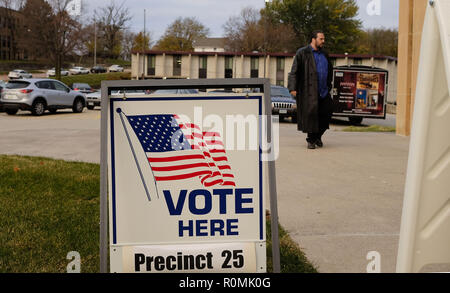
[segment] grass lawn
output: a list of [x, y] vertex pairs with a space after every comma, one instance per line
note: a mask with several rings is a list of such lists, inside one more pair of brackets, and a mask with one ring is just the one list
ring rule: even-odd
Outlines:
[[70, 87], [74, 83], [85, 83], [89, 84], [93, 88], [97, 88], [98, 90], [101, 86], [101, 81], [106, 80], [127, 80], [131, 79], [131, 73], [118, 73], [114, 72], [112, 73], [90, 74], [76, 75], [72, 75], [61, 77], [61, 81]]
[[393, 127], [383, 126], [376, 125], [372, 125], [370, 126], [350, 126], [343, 129], [342, 130], [342, 131], [347, 132], [395, 132], [397, 128]]
[[[75, 251], [79, 252], [81, 256], [81, 272], [99, 272], [99, 197], [100, 169], [98, 164], [71, 162], [34, 157], [10, 156], [0, 155], [0, 272], [57, 272], [64, 273], [69, 262], [66, 258], [68, 252]], [[282, 272], [317, 272], [297, 246], [282, 227], [280, 228], [281, 264]], [[272, 269], [270, 234], [270, 221], [268, 221], [267, 232], [268, 272]]]

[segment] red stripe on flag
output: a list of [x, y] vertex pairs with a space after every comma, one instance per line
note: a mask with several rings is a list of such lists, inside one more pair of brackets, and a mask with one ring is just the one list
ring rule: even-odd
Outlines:
[[219, 170], [225, 170], [226, 169], [231, 170], [231, 167], [228, 165], [221, 165], [223, 166], [218, 166]]
[[220, 184], [224, 181], [221, 179], [219, 179], [211, 182], [205, 182], [204, 185], [205, 187], [209, 187]]
[[213, 157], [213, 159], [215, 162], [226, 161], [227, 161], [227, 157]]
[[235, 188], [236, 184], [233, 182], [230, 181], [226, 181], [221, 184], [224, 186], [234, 186]]
[[212, 149], [211, 148], [210, 153], [226, 153], [226, 151], [224, 150], [216, 149]]
[[169, 162], [185, 160], [194, 159], [205, 159], [203, 155], [186, 155], [182, 156], [165, 157], [159, 158], [148, 158], [148, 159], [150, 163], [157, 162]]
[[172, 176], [155, 176], [155, 180], [160, 181], [167, 181], [178, 180], [187, 179], [203, 175], [210, 174], [210, 171], [200, 171], [198, 172], [180, 175]]
[[198, 163], [196, 164], [190, 164], [173, 166], [161, 167], [152, 167], [153, 171], [170, 171], [183, 170], [191, 168], [204, 167], [208, 167], [210, 166], [206, 163]]

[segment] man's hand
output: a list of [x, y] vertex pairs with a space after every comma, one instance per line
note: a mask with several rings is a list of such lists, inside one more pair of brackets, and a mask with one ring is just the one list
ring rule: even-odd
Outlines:
[[297, 95], [297, 91], [292, 91], [290, 92], [292, 96], [296, 97]]

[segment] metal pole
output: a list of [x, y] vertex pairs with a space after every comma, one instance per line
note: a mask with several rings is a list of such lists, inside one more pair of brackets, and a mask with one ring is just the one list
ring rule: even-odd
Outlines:
[[143, 52], [143, 57], [142, 74], [142, 79], [144, 79], [145, 73], [145, 58], [146, 54], [144, 53], [146, 49], [146, 9], [144, 9], [144, 28], [143, 35], [144, 33], [143, 40], [142, 48]]
[[101, 98], [101, 146], [100, 169], [100, 180], [101, 178], [100, 187], [100, 273], [107, 273], [108, 269], [108, 192], [107, 171], [108, 157], [107, 142], [108, 134], [107, 136], [108, 114], [108, 98], [107, 87], [102, 81]]
[[[267, 52], [267, 35], [266, 37], [267, 31], [267, 18], [268, 17], [264, 16], [264, 46], [263, 44], [264, 50], [264, 78], [266, 78], [266, 70]], [[267, 6], [268, 0], [265, 0], [265, 9], [267, 13]]]
[[[278, 226], [278, 217], [277, 196], [276, 179], [275, 158], [269, 158], [268, 163], [269, 188], [270, 198], [271, 229], [272, 251], [273, 273], [281, 273], [280, 256], [279, 231]], [[274, 139], [273, 137], [272, 122], [271, 104], [270, 91], [270, 81], [267, 79], [264, 85], [264, 94], [265, 106], [267, 118], [267, 138], [269, 143], [273, 143]], [[275, 151], [273, 147], [271, 151]]]
[[96, 21], [94, 21], [94, 66], [96, 66], [96, 61], [97, 45], [97, 34]]
[[119, 114], [124, 130], [125, 133], [135, 161], [136, 165], [137, 168], [147, 196], [147, 200], [151, 201], [151, 197], [149, 192], [139, 163], [130, 137], [127, 129], [126, 124], [123, 118], [123, 114], [124, 115], [126, 116], [121, 109], [122, 108], [118, 108], [117, 111]]

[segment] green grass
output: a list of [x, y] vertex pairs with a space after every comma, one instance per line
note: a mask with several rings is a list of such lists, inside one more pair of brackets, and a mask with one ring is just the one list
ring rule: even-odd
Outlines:
[[[280, 261], [281, 273], [318, 273], [317, 269], [314, 266], [306, 257], [304, 253], [301, 250], [298, 244], [294, 241], [292, 239], [284, 228], [280, 224], [279, 227], [280, 253]], [[266, 222], [267, 256], [267, 272], [273, 272], [272, 252], [271, 229], [270, 221], [268, 218]]]
[[72, 75], [61, 77], [61, 81], [69, 86], [70, 86], [74, 83], [87, 83], [93, 88], [101, 88], [101, 81], [106, 80], [127, 80], [131, 79], [131, 73], [118, 73], [114, 72], [112, 73], [92, 74], [76, 75]]
[[98, 272], [99, 261], [99, 166], [94, 164], [80, 163], [69, 163], [61, 161], [38, 158], [11, 156], [0, 156], [0, 272], [65, 272], [69, 262], [66, 258], [68, 252], [77, 251], [81, 254], [81, 266], [82, 272]]
[[[69, 262], [66, 258], [68, 252], [73, 251], [79, 252], [81, 256], [81, 272], [99, 272], [99, 164], [72, 162], [35, 157], [10, 156], [0, 155], [0, 272], [57, 272], [64, 273]], [[281, 268], [284, 273], [313, 273], [318, 271], [308, 261], [296, 243], [291, 239], [286, 231], [280, 226], [280, 240]], [[271, 229], [269, 219], [267, 225], [267, 239], [268, 271], [272, 272], [271, 245]]]
[[343, 129], [342, 130], [342, 131], [347, 132], [395, 132], [397, 128], [393, 127], [383, 126], [376, 125], [372, 125], [370, 126], [350, 126]]

